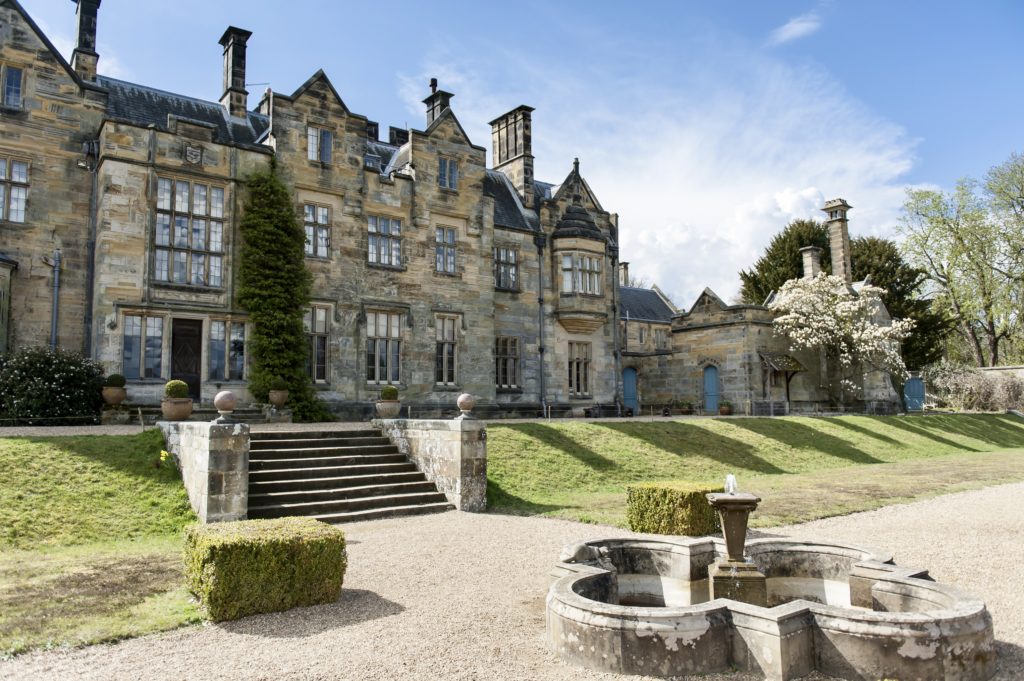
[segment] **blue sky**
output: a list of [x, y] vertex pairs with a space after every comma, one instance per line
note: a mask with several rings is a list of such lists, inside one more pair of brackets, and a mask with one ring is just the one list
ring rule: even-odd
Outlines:
[[[534, 148], [537, 178], [558, 182], [569, 172], [574, 155], [606, 209], [620, 213], [621, 249], [633, 272], [654, 281], [686, 308], [706, 285], [728, 299], [738, 291], [737, 269], [750, 266], [772, 235], [794, 217], [816, 216], [824, 199], [842, 196], [852, 204], [851, 233], [893, 236], [907, 186], [951, 187], [960, 176], [983, 177], [989, 167], [1024, 149], [1024, 39], [1024, 3], [1011, 0], [966, 3], [841, 0], [801, 2], [400, 2], [374, 3], [238, 0], [102, 1], [97, 38], [101, 73], [215, 101], [222, 93], [220, 35], [228, 24], [251, 30], [247, 70], [251, 106], [267, 85], [289, 94], [320, 67], [324, 69], [350, 108], [387, 125], [423, 127], [422, 99], [431, 75], [456, 95], [452, 107], [475, 143], [490, 149], [488, 120], [520, 104], [534, 105]], [[21, 0], [66, 56], [74, 45], [74, 5], [66, 0]]]

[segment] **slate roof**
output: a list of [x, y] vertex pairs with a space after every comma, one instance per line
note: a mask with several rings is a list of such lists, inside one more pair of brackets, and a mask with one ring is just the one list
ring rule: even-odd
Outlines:
[[539, 227], [539, 219], [535, 211], [525, 209], [519, 196], [506, 176], [499, 171], [488, 169], [485, 174], [483, 189], [485, 196], [494, 199], [494, 222], [496, 226], [525, 231], [537, 231]]
[[628, 287], [622, 286], [620, 290], [620, 319], [627, 319], [627, 313], [630, 320], [649, 321], [664, 323], [670, 323], [674, 313], [657, 292], [651, 289]]
[[393, 158], [398, 150], [398, 147], [383, 142], [370, 140], [367, 144], [367, 153], [377, 155], [381, 160], [380, 167], [382, 170], [388, 168]]
[[774, 370], [786, 372], [799, 372], [806, 371], [806, 368], [796, 359], [790, 355], [783, 353], [776, 353], [764, 351], [758, 351], [765, 365]]
[[245, 122], [231, 119], [221, 104], [180, 95], [104, 76], [97, 76], [97, 84], [108, 92], [107, 114], [109, 118], [142, 126], [152, 125], [163, 130], [168, 130], [168, 115], [213, 126], [215, 142], [255, 147], [270, 152], [267, 148], [258, 146], [258, 141], [267, 130], [269, 123], [267, 117], [255, 112], [248, 112]]

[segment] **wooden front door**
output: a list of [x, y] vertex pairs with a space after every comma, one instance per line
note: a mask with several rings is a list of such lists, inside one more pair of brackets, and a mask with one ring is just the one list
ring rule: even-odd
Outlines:
[[172, 323], [171, 352], [171, 378], [181, 380], [188, 384], [191, 397], [197, 401], [200, 396], [200, 379], [202, 363], [202, 320], [174, 319]]

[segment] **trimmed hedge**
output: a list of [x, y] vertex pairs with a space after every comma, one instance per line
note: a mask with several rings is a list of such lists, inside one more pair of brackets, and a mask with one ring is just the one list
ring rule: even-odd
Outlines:
[[287, 610], [291, 608], [333, 602], [339, 597], [347, 564], [344, 534], [340, 529], [312, 518], [293, 517], [279, 519], [242, 521], [192, 526], [186, 529], [184, 556], [186, 578], [190, 591], [201, 601], [210, 619], [217, 621], [231, 620], [254, 614]]
[[627, 520], [629, 528], [634, 531], [647, 533], [698, 536], [703, 536], [720, 531], [720, 521], [717, 513], [706, 499], [706, 494], [725, 491], [721, 485], [680, 482], [662, 482], [627, 486]]

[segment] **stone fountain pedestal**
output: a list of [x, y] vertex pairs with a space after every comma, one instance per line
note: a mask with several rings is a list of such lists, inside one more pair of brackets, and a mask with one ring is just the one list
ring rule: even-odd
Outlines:
[[744, 560], [744, 553], [749, 515], [757, 506], [761, 499], [751, 493], [708, 493], [707, 499], [719, 513], [727, 550], [727, 558], [716, 562], [709, 571], [712, 598], [726, 598], [767, 608], [767, 587], [766, 576], [758, 570], [757, 566]]

